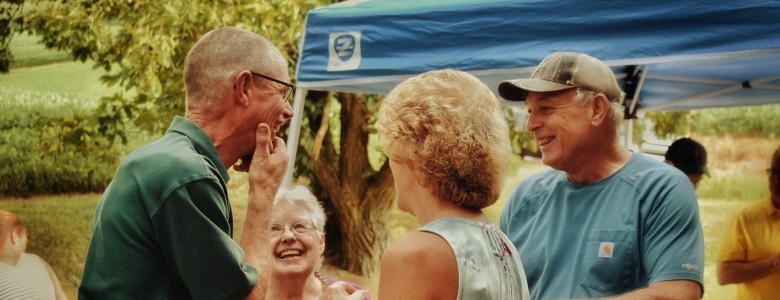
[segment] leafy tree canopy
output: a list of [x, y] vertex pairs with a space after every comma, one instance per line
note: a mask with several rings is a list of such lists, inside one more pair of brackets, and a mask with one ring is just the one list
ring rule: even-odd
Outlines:
[[[104, 68], [108, 73], [101, 79], [110, 86], [118, 85], [123, 91], [103, 99], [95, 119], [83, 120], [82, 128], [91, 128], [80, 134], [96, 134], [121, 139], [126, 143], [125, 124], [130, 123], [143, 130], [157, 132], [164, 130], [173, 116], [183, 114], [185, 96], [182, 77], [183, 63], [187, 53], [200, 36], [215, 28], [226, 26], [236, 26], [261, 34], [278, 46], [289, 62], [291, 70], [295, 65], [306, 12], [316, 7], [328, 4], [328, 0], [290, 1], [286, 0], [246, 1], [217, 0], [213, 1], [99, 0], [65, 1], [24, 0], [10, 1], [4, 0], [1, 6], [16, 9], [12, 12], [4, 10], [0, 22], [14, 22], [15, 27], [3, 27], [5, 31], [0, 31], [0, 41], [7, 41], [14, 32], [27, 32], [40, 36], [47, 47], [68, 51], [75, 59], [92, 62], [96, 68]], [[0, 61], [7, 59], [0, 67], [7, 66], [10, 55], [0, 54]]]

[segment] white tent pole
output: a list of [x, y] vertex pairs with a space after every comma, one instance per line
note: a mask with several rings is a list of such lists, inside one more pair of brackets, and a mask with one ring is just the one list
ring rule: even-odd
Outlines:
[[283, 188], [289, 188], [292, 184], [292, 176], [294, 171], [295, 161], [300, 134], [305, 97], [308, 90], [300, 87], [296, 89], [293, 106], [294, 114], [290, 124], [288, 138], [286, 143], [289, 159], [287, 168], [281, 186]]
[[631, 119], [624, 119], [624, 126], [623, 126], [625, 130], [624, 135], [624, 146], [629, 149], [631, 148], [630, 146], [631, 144], [633, 127], [633, 123]]
[[[630, 116], [634, 114], [636, 105], [645, 80], [649, 69], [649, 65], [645, 64], [635, 70], [637, 72], [641, 71], [639, 81], [632, 97], [628, 112]], [[624, 143], [625, 147], [630, 149], [631, 147], [633, 131], [633, 123], [631, 119], [624, 119]], [[632, 76], [636, 76], [633, 73]]]

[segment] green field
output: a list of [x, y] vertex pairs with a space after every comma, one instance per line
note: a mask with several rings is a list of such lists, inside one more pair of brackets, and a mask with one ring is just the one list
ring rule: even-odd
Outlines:
[[50, 64], [52, 63], [70, 61], [72, 60], [66, 52], [54, 51], [48, 49], [40, 43], [40, 38], [26, 34], [18, 34], [14, 36], [9, 46], [10, 50], [14, 57], [14, 60], [10, 68], [16, 68]]
[[23, 91], [30, 91], [50, 93], [54, 93], [62, 95], [84, 98], [96, 101], [102, 96], [112, 94], [121, 90], [117, 87], [110, 88], [100, 83], [99, 79], [106, 73], [102, 70], [94, 70], [90, 64], [78, 62], [61, 62], [52, 64], [14, 69], [9, 74], [0, 74], [0, 87]]

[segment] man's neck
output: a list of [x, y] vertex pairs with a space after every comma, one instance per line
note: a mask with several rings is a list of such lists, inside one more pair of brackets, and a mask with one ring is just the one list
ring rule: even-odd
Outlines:
[[630, 160], [632, 155], [630, 151], [616, 143], [611, 146], [602, 147], [582, 156], [584, 158], [579, 161], [577, 166], [573, 167], [568, 170], [565, 170], [567, 177], [571, 182], [579, 184], [596, 182], [607, 178], [615, 173], [619, 170]]
[[233, 127], [228, 127], [222, 122], [215, 121], [205, 114], [189, 113], [184, 117], [186, 118], [194, 123], [204, 131], [213, 144], [225, 167], [228, 169], [234, 165], [241, 158], [239, 153], [234, 153], [233, 149], [236, 149], [229, 143], [234, 140], [230, 135]]

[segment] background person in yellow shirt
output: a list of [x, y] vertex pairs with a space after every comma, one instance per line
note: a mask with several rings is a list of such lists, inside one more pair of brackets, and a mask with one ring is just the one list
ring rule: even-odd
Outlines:
[[738, 284], [737, 291], [737, 299], [776, 299], [780, 293], [780, 147], [773, 153], [771, 168], [767, 169], [769, 179], [770, 195], [742, 210], [735, 217], [723, 240], [718, 257], [718, 281], [721, 285], [728, 284]]

